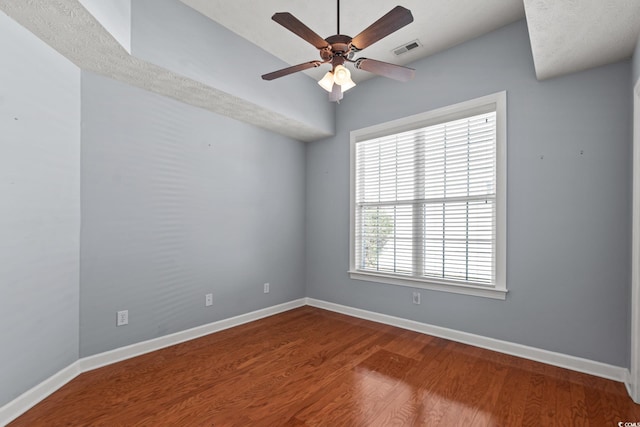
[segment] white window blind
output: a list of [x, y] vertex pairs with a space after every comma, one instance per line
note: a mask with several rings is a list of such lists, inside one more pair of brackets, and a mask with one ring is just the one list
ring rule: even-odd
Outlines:
[[496, 270], [496, 112], [493, 111], [385, 136], [357, 141], [355, 145], [355, 224], [354, 237], [355, 269], [359, 271], [430, 280], [447, 283], [480, 286], [494, 286]]

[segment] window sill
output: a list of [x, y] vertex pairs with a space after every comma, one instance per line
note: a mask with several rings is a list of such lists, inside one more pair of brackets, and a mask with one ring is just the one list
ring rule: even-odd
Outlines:
[[461, 294], [489, 298], [502, 300], [506, 299], [507, 290], [469, 285], [440, 283], [424, 280], [408, 277], [402, 277], [352, 270], [348, 272], [351, 279], [367, 281], [387, 284], [432, 290]]

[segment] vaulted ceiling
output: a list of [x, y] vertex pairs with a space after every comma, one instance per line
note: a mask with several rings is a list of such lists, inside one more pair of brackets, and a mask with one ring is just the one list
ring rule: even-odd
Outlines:
[[[392, 8], [398, 3], [412, 11], [414, 22], [370, 47], [366, 48], [366, 57], [403, 65], [469, 40], [526, 17], [538, 79], [545, 79], [617, 61], [631, 56], [640, 32], [640, 0], [452, 0], [395, 0], [391, 1], [343, 0], [340, 4], [340, 33], [354, 36]], [[294, 2], [290, 0], [272, 0], [257, 2], [250, 0], [179, 0], [291, 65], [318, 59], [315, 48], [269, 19], [276, 12], [289, 11], [323, 38], [337, 33], [337, 1]], [[395, 49], [417, 39], [421, 46], [398, 56], [393, 53]], [[305, 72], [317, 81], [327, 70], [318, 68]], [[360, 81], [372, 75], [356, 69], [353, 80]]]
[[[398, 4], [412, 11], [414, 22], [369, 47], [359, 55], [395, 64], [404, 65], [494, 30], [524, 17], [524, 8], [521, 0], [450, 0], [446, 1], [402, 0], [385, 1], [341, 0], [340, 5], [340, 33], [352, 36], [356, 35]], [[258, 2], [250, 0], [181, 0], [181, 1], [289, 64], [295, 64], [319, 59], [318, 50], [270, 19], [275, 12], [290, 12], [323, 38], [336, 34], [337, 28], [337, 4], [336, 0], [312, 1], [271, 0]], [[393, 53], [396, 48], [415, 40], [419, 40], [420, 47], [398, 56]], [[330, 66], [326, 65], [306, 72], [316, 80], [320, 79]], [[373, 75], [355, 69], [354, 80], [358, 82]]]
[[[190, 8], [200, 13], [159, 22], [153, 29], [154, 6], [161, 4], [177, 10], [178, 0], [164, 0], [159, 3], [136, 0], [55, 0], [0, 0], [0, 9], [82, 68], [110, 76], [147, 89], [299, 139], [308, 141], [329, 136], [331, 125], [305, 122], [310, 112], [285, 111], [268, 92], [268, 101], [254, 94], [263, 82], [248, 82], [249, 72], [252, 78], [281, 67], [318, 59], [317, 49], [270, 19], [274, 12], [290, 12], [324, 38], [336, 33], [337, 10], [335, 1], [247, 0], [182, 0], [182, 11]], [[397, 0], [391, 1], [343, 0], [340, 5], [340, 33], [354, 36], [399, 3], [413, 12], [414, 22], [366, 49], [359, 56], [405, 65], [492, 31], [517, 20], [526, 18], [537, 77], [542, 80], [614, 62], [631, 56], [640, 33], [640, 0]], [[196, 21], [202, 27], [199, 14], [206, 16], [211, 26], [222, 26], [272, 55], [259, 61], [243, 57], [237, 42], [230, 45], [215, 45], [216, 37], [205, 30], [200, 38], [185, 27]], [[183, 58], [173, 63], [162, 59], [162, 47], [131, 49], [130, 44], [139, 22], [144, 31], [138, 31], [137, 39], [148, 37], [149, 28], [157, 34], [166, 30], [166, 45], [179, 31], [183, 44], [164, 54], [191, 54], [192, 58]], [[226, 58], [234, 55], [251, 68], [216, 80], [208, 76], [218, 73]], [[321, 67], [297, 76], [284, 77], [299, 87], [308, 87], [328, 70]], [[106, 9], [116, 7], [130, 10], [139, 5], [139, 11], [150, 16], [121, 17], [115, 26]], [[398, 56], [393, 50], [415, 40], [421, 46]], [[237, 88], [224, 86], [226, 81], [245, 77], [249, 88], [240, 80]], [[356, 83], [373, 76], [365, 72], [353, 70]], [[219, 59], [203, 59], [205, 52]], [[323, 95], [316, 103], [327, 103]], [[315, 110], [328, 110], [323, 105]]]

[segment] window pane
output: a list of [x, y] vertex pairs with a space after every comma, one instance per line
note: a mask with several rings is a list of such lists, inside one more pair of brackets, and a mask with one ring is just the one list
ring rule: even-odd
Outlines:
[[365, 144], [358, 144], [356, 148], [357, 168], [356, 199], [361, 202], [380, 202], [402, 200], [411, 200], [414, 196], [415, 181], [414, 154], [414, 137], [399, 135], [391, 138], [383, 138], [370, 141]]
[[480, 201], [432, 203], [424, 205], [424, 258], [423, 276], [485, 283], [490, 284], [493, 278], [493, 247], [495, 239], [494, 226], [494, 199], [489, 199]]
[[410, 274], [412, 270], [413, 237], [412, 230], [413, 215], [411, 205], [398, 206], [368, 207], [360, 209], [360, 231], [358, 239], [360, 243], [360, 268], [370, 270], [384, 272]]
[[357, 269], [484, 285], [492, 285], [494, 280], [496, 169], [496, 112], [490, 112], [356, 143], [355, 149], [356, 249]]
[[462, 197], [478, 195], [493, 194], [495, 190], [495, 113], [490, 113], [467, 119], [459, 120], [422, 129], [420, 144], [424, 145], [424, 198]]

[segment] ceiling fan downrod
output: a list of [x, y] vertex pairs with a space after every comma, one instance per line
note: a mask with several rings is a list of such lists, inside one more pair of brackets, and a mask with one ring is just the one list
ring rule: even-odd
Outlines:
[[336, 34], [340, 35], [340, 0], [337, 0], [337, 30]]

